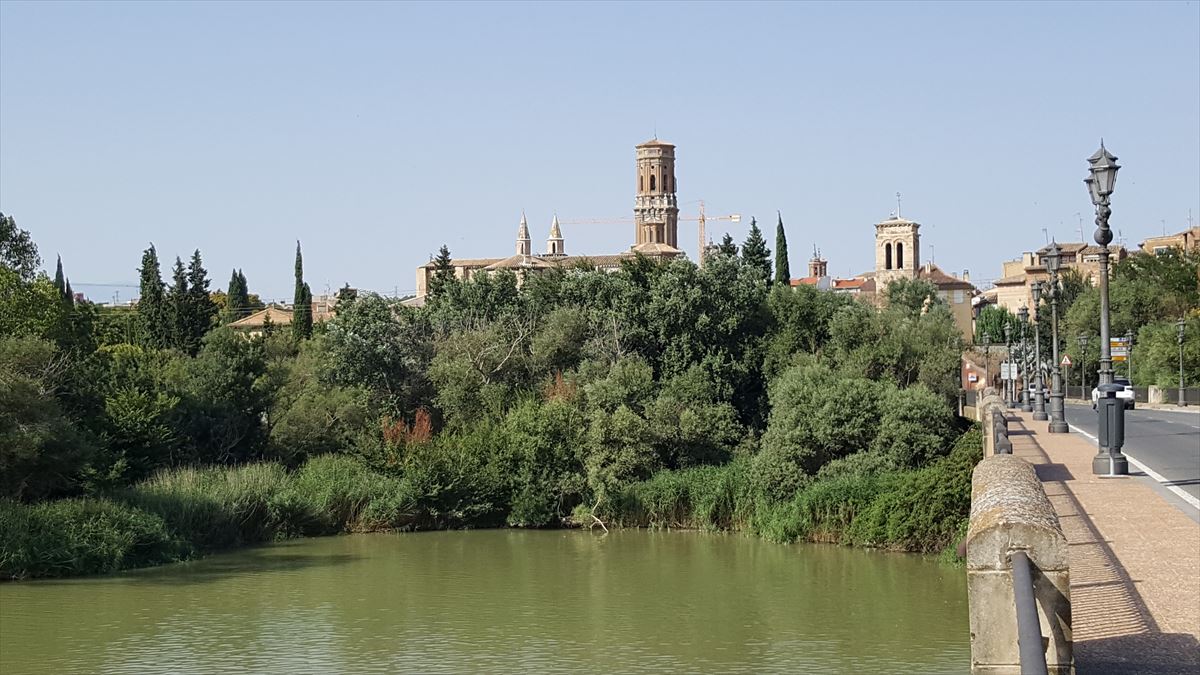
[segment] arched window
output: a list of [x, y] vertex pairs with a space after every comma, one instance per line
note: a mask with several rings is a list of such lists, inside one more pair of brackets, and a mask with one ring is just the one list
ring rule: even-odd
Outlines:
[[650, 191], [654, 191], [656, 187], [656, 180], [654, 175], [652, 174], [650, 177]]
[[887, 243], [885, 246], [885, 269], [889, 270], [892, 269], [892, 250], [891, 243]]
[[896, 269], [904, 269], [904, 259], [903, 244], [897, 241], [896, 248]]
[[643, 186], [643, 182], [644, 178], [641, 174], [639, 174], [638, 179], [638, 191], [640, 192], [644, 190]]

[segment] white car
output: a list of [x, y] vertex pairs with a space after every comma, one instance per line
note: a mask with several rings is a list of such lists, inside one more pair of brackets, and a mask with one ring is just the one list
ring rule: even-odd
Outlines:
[[[1124, 408], [1130, 410], [1135, 409], [1135, 396], [1134, 389], [1129, 380], [1124, 378], [1115, 378], [1113, 384], [1122, 386], [1124, 388], [1117, 392], [1117, 398], [1124, 401]], [[1093, 410], [1097, 408], [1097, 404], [1099, 397], [1099, 389], [1094, 387], [1091, 394]]]

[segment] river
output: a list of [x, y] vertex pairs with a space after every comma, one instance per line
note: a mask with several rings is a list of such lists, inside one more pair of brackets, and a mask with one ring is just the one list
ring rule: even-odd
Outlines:
[[0, 673], [178, 673], [627, 672], [962, 673], [970, 666], [965, 573], [926, 557], [812, 544], [782, 546], [744, 535], [630, 530], [612, 532], [489, 530], [340, 536], [300, 540], [213, 556], [197, 561], [103, 577], [0, 584]]

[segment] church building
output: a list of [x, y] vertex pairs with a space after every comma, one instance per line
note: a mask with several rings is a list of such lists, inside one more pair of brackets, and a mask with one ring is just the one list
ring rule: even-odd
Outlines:
[[[604, 270], [618, 270], [622, 262], [639, 254], [656, 259], [671, 259], [684, 256], [684, 252], [678, 248], [678, 208], [675, 171], [675, 146], [656, 138], [636, 146], [636, 188], [634, 212], [634, 240], [629, 249], [615, 254], [568, 255], [558, 216], [553, 217], [544, 253], [534, 254], [527, 220], [523, 212], [519, 223], [514, 255], [498, 258], [452, 259], [451, 264], [457, 279], [466, 280], [481, 274], [488, 274], [503, 270], [514, 272], [520, 281], [529, 274], [553, 268], [584, 264]], [[416, 269], [417, 295], [409, 304], [422, 304], [437, 267], [433, 260]]]

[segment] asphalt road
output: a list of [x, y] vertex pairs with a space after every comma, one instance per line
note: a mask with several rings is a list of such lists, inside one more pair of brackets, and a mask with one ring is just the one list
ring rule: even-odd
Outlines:
[[[1178, 412], [1166, 410], [1139, 408], [1125, 411], [1126, 438], [1123, 452], [1150, 468], [1164, 479], [1157, 482], [1179, 488], [1200, 500], [1200, 415], [1196, 412]], [[1088, 405], [1068, 405], [1064, 406], [1068, 423], [1094, 436], [1097, 432], [1097, 413]], [[1135, 467], [1131, 465], [1129, 470], [1134, 471]]]

